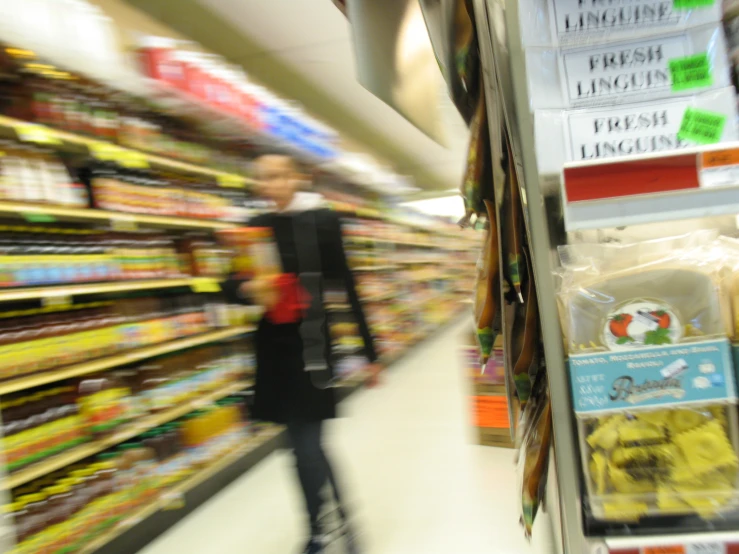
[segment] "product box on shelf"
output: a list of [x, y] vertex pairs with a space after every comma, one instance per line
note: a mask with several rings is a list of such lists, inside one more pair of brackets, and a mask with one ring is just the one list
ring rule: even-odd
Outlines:
[[720, 339], [669, 346], [643, 347], [632, 351], [574, 355], [570, 357], [570, 374], [584, 473], [592, 513], [599, 519], [633, 521], [647, 515], [674, 515], [697, 514], [707, 519], [720, 515], [723, 511], [736, 508], [737, 495], [737, 459], [736, 392], [728, 339]]
[[[699, 139], [704, 143], [716, 143], [737, 140], [736, 117], [736, 92], [732, 86], [687, 97], [657, 100], [611, 107], [570, 110], [535, 110], [535, 132], [537, 161], [540, 175], [559, 180], [562, 167], [565, 162], [621, 157], [639, 154], [671, 151], [696, 145], [694, 130], [700, 133]], [[695, 118], [701, 119], [696, 127]], [[706, 119], [704, 128], [702, 117]]]
[[531, 109], [559, 109], [618, 104], [689, 95], [711, 89], [731, 86], [730, 67], [722, 27], [717, 23], [677, 33], [626, 40], [614, 43], [565, 48], [545, 47], [531, 47], [526, 49], [527, 78]]
[[589, 511], [600, 521], [635, 522], [646, 516], [696, 515], [709, 521], [739, 507], [737, 394], [730, 346], [727, 308], [715, 231], [701, 231], [680, 236], [625, 245], [575, 244], [559, 247], [562, 265], [560, 307], [569, 353], [569, 372]]
[[680, 0], [648, 0], [636, 3], [628, 2], [614, 2], [606, 3], [595, 0], [525, 0], [518, 5], [522, 43], [526, 46], [541, 46], [587, 44], [648, 36], [659, 33], [678, 31], [705, 24], [719, 22], [722, 16], [721, 3], [715, 0], [704, 2]]

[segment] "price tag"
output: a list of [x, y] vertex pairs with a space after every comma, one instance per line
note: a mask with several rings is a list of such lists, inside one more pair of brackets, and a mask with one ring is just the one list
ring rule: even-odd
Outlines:
[[212, 278], [195, 278], [191, 283], [191, 288], [193, 292], [200, 293], [217, 293], [221, 291], [221, 288], [219, 283], [216, 279]]
[[111, 227], [114, 231], [125, 232], [131, 232], [137, 230], [137, 222], [135, 217], [130, 215], [122, 214], [117, 214], [111, 217], [110, 221], [111, 223]]
[[15, 127], [15, 130], [20, 140], [27, 142], [32, 142], [40, 144], [61, 144], [61, 142], [51, 129], [38, 125], [29, 123], [27, 124], [20, 124]]
[[719, 142], [723, 132], [727, 117], [723, 114], [695, 108], [688, 107], [685, 111], [678, 134], [678, 139], [691, 141], [701, 144], [711, 144]]
[[672, 91], [676, 92], [696, 88], [707, 87], [712, 85], [713, 81], [710, 62], [706, 53], [673, 59], [669, 61], [669, 69], [672, 79]]
[[217, 181], [220, 186], [226, 188], [246, 188], [246, 182], [245, 178], [236, 175], [228, 174], [217, 174]]
[[179, 509], [184, 508], [185, 504], [185, 499], [183, 494], [178, 492], [169, 492], [162, 495], [160, 503], [161, 509], [164, 511], [175, 510]]
[[727, 554], [726, 544], [712, 541], [710, 542], [703, 542], [686, 545], [686, 554]]
[[725, 544], [719, 542], [712, 541], [708, 542], [692, 543], [685, 545], [678, 545], [660, 546], [646, 547], [641, 549], [641, 554], [727, 554], [727, 550]]
[[112, 144], [104, 142], [90, 142], [88, 147], [92, 155], [97, 159], [103, 161], [118, 161], [121, 155], [122, 149]]
[[64, 308], [69, 307], [72, 303], [71, 297], [67, 294], [61, 293], [57, 293], [55, 294], [48, 294], [42, 298], [42, 305], [45, 307]]
[[128, 168], [148, 168], [149, 166], [148, 159], [145, 154], [135, 151], [121, 149], [118, 160], [121, 165]]
[[733, 186], [739, 183], [739, 148], [733, 148], [701, 153], [699, 157], [699, 177], [700, 187], [708, 187]]
[[20, 215], [27, 221], [31, 223], [49, 223], [57, 221], [55, 217], [51, 215], [43, 213], [33, 212], [24, 212]]

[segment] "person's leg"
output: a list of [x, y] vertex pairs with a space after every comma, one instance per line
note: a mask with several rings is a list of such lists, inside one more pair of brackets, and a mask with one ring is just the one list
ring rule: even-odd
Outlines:
[[287, 429], [295, 457], [298, 476], [304, 496], [309, 517], [312, 535], [318, 535], [320, 531], [318, 523], [322, 504], [321, 491], [328, 480], [328, 470], [327, 462], [321, 446], [322, 428], [322, 422], [307, 422], [295, 421], [287, 424]]

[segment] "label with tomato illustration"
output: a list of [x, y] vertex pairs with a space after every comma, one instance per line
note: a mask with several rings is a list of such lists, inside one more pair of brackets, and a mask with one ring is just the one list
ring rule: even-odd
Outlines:
[[603, 331], [603, 343], [609, 350], [626, 350], [638, 347], [647, 346], [670, 345], [678, 343], [682, 337], [683, 327], [674, 309], [662, 302], [642, 299], [629, 302], [621, 305], [609, 314], [605, 323]]

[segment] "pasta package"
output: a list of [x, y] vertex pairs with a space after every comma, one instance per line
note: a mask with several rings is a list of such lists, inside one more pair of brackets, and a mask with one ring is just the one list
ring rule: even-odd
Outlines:
[[559, 300], [560, 314], [569, 352], [573, 354], [597, 351], [628, 351], [645, 347], [671, 345], [729, 335], [729, 330], [722, 274], [723, 256], [716, 254], [717, 232], [708, 230], [663, 239], [627, 244], [580, 244], [561, 246], [559, 252], [562, 267], [559, 274]]
[[624, 244], [576, 244], [559, 247], [561, 263], [559, 308], [569, 353], [570, 380], [580, 437], [582, 461], [592, 514], [598, 519], [632, 523], [646, 516], [696, 515], [708, 520], [737, 507], [738, 432], [737, 427], [737, 393], [729, 339], [733, 332], [727, 299], [731, 292], [730, 250], [715, 231], [705, 230], [670, 238]]
[[628, 412], [581, 419], [580, 426], [585, 435], [584, 448], [586, 479], [592, 511], [596, 517], [606, 520], [633, 522], [646, 515], [698, 515], [709, 520], [725, 510], [736, 506], [738, 457], [732, 441], [727, 411], [736, 409], [732, 406], [708, 405], [697, 407]]

